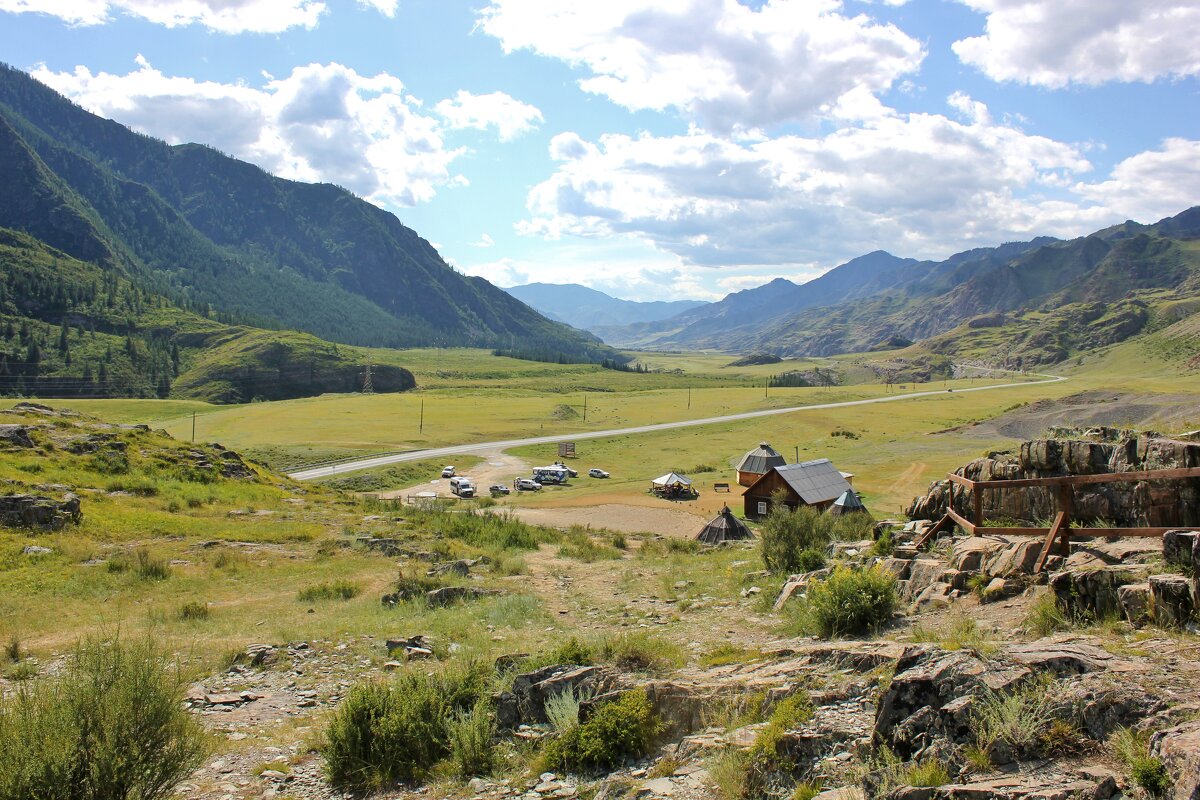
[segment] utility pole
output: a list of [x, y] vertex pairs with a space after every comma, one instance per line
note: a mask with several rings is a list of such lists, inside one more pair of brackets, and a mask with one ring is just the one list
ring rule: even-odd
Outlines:
[[769, 378], [764, 380], [764, 398], [768, 398]]
[[419, 430], [420, 433], [423, 433], [423, 420], [424, 402], [423, 397], [420, 402]]
[[196, 413], [194, 410], [192, 416], [192, 421], [191, 442], [194, 443], [195, 439], [195, 433]]
[[583, 404], [583, 422], [586, 423], [587, 419], [587, 396], [586, 391], [583, 396], [584, 403]]
[[690, 411], [691, 403], [691, 388], [689, 385], [688, 390], [688, 394], [687, 407]]
[[799, 463], [799, 459], [798, 452], [799, 449], [797, 444], [797, 446], [795, 446], [795, 462], [793, 463]]
[[364, 370], [364, 375], [362, 392], [365, 394], [369, 394], [374, 393], [372, 375], [372, 364], [369, 355]]

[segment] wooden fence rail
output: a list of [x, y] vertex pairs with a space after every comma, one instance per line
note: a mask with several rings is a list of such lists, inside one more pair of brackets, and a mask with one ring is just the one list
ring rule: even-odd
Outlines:
[[[1041, 572], [1052, 552], [1056, 539], [1058, 555], [1069, 556], [1072, 514], [1075, 486], [1122, 482], [1178, 480], [1200, 477], [1200, 468], [1174, 468], [1158, 470], [1148, 470], [1039, 478], [975, 481], [956, 474], [948, 474], [948, 480], [971, 491], [971, 521], [953, 509], [953, 490], [949, 492], [947, 513], [914, 543], [918, 549], [936, 538], [940, 533], [956, 524], [972, 535], [1045, 536], [1043, 546], [1034, 570]], [[1055, 488], [1056, 510], [1051, 527], [988, 527], [983, 524], [983, 489], [1015, 489], [1036, 487]], [[1078, 528], [1085, 536], [1106, 536], [1159, 537], [1172, 528], [1148, 527], [1120, 528]]]

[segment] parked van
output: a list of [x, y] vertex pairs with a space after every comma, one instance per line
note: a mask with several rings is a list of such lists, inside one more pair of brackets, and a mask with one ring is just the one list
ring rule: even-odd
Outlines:
[[566, 483], [570, 476], [566, 468], [556, 465], [541, 467], [535, 467], [532, 471], [532, 477], [534, 481], [543, 484], [557, 484]]
[[450, 486], [452, 493], [460, 497], [468, 498], [475, 496], [475, 488], [469, 477], [463, 476], [457, 476], [450, 479]]

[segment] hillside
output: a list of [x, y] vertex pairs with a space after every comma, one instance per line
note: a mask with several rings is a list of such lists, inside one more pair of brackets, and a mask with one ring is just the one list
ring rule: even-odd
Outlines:
[[691, 300], [669, 301], [633, 301], [616, 298], [599, 291], [576, 284], [531, 283], [504, 289], [510, 294], [550, 318], [579, 328], [597, 333], [606, 327], [658, 321], [706, 305], [704, 301]]
[[297, 329], [340, 343], [379, 346], [467, 345], [527, 350], [552, 348], [570, 356], [597, 359], [614, 354], [591, 336], [549, 320], [483, 279], [458, 274], [427, 242], [392, 215], [336, 186], [307, 184], [276, 178], [256, 167], [197, 144], [171, 146], [89, 113], [16, 69], [0, 66], [0, 226], [24, 231], [68, 255], [120, 275], [157, 294], [182, 296], [261, 327]]
[[[95, 264], [77, 260], [24, 233], [0, 228], [0, 393], [50, 397], [187, 397], [222, 402], [280, 399], [360, 390], [366, 357], [364, 352], [293, 331], [271, 331], [219, 322], [204, 307], [185, 308]], [[374, 366], [372, 377], [376, 391], [400, 391], [415, 386], [411, 372], [398, 366]]]
[[1200, 287], [1200, 207], [1150, 226], [1129, 222], [1069, 241], [1042, 239], [963, 252], [940, 262], [919, 262], [877, 253], [844, 264], [800, 287], [782, 280], [729, 296], [699, 312], [689, 312], [652, 324], [605, 331], [606, 340], [621, 346], [649, 348], [711, 348], [734, 352], [769, 352], [784, 356], [819, 356], [900, 346], [914, 342], [943, 355], [983, 357], [1016, 366], [1058, 362], [1078, 352], [1124, 340], [1153, 324], [1158, 306], [1194, 297]]

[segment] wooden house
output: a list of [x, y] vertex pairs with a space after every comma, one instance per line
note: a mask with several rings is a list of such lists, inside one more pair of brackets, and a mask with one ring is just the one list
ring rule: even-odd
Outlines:
[[783, 492], [785, 505], [794, 510], [803, 504], [824, 510], [851, 488], [850, 484], [836, 468], [829, 459], [819, 459], [796, 464], [771, 467], [767, 472], [747, 487], [744, 493], [744, 509], [746, 519], [760, 520], [770, 513], [776, 492]]

